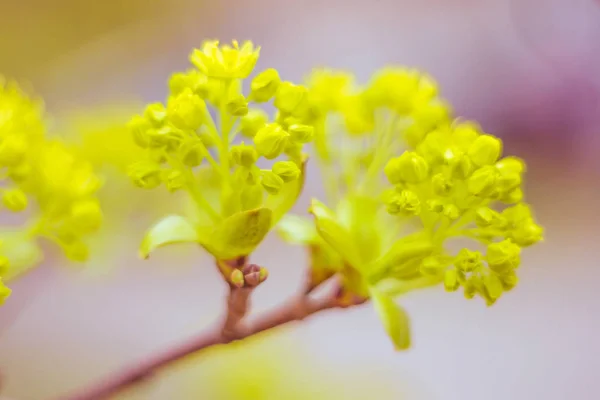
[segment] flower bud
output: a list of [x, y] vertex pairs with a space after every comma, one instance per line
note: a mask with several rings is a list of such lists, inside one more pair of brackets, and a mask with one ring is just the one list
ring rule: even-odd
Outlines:
[[204, 120], [206, 111], [206, 104], [201, 98], [193, 93], [191, 89], [186, 89], [175, 97], [171, 97], [168, 102], [167, 111], [169, 119], [177, 128], [182, 129], [197, 130], [202, 124]]
[[476, 210], [475, 217], [475, 221], [478, 227], [484, 228], [488, 227], [501, 219], [500, 214], [496, 211], [488, 207], [481, 207]]
[[186, 166], [191, 167], [195, 167], [201, 164], [204, 158], [204, 155], [206, 150], [204, 145], [201, 140], [197, 139], [190, 139], [185, 141], [184, 141], [179, 149], [179, 153], [182, 161]]
[[27, 151], [27, 144], [23, 138], [19, 136], [14, 135], [10, 135], [2, 139], [0, 143], [0, 166], [14, 166], [20, 163]]
[[70, 214], [74, 224], [81, 230], [85, 232], [93, 232], [100, 228], [103, 217], [100, 206], [97, 200], [84, 200], [76, 203], [72, 206]]
[[508, 173], [512, 173], [521, 175], [525, 172], [526, 168], [524, 161], [516, 157], [506, 157], [496, 162], [496, 167], [501, 174]]
[[450, 169], [452, 177], [458, 179], [465, 179], [469, 177], [472, 173], [475, 168], [472, 161], [467, 155], [463, 154], [459, 154], [454, 156], [449, 162]]
[[282, 129], [280, 125], [275, 123], [271, 123], [260, 129], [256, 134], [254, 138], [254, 142], [259, 153], [261, 155], [268, 159], [273, 159], [279, 156], [284, 150], [288, 142], [289, 133]]
[[542, 240], [544, 231], [542, 227], [537, 224], [531, 219], [520, 222], [511, 233], [511, 239], [518, 245], [524, 247], [530, 246]]
[[506, 239], [501, 242], [491, 244], [487, 246], [487, 259], [489, 267], [494, 271], [501, 274], [507, 272], [509, 272], [517, 268], [520, 262], [520, 247], [509, 239]]
[[275, 174], [282, 178], [284, 182], [289, 182], [297, 179], [300, 177], [301, 171], [295, 163], [291, 161], [278, 161], [273, 165], [272, 170]]
[[455, 220], [459, 218], [460, 216], [460, 211], [456, 205], [454, 204], [449, 203], [444, 205], [443, 212], [442, 210], [443, 215], [451, 220]]
[[245, 97], [241, 94], [237, 94], [231, 97], [230, 97], [226, 105], [227, 111], [233, 116], [241, 117], [248, 114], [248, 103]]
[[449, 118], [450, 110], [448, 104], [440, 100], [435, 99], [427, 102], [419, 102], [414, 106], [413, 117], [417, 124], [426, 129], [432, 129]]
[[240, 132], [245, 136], [249, 138], [253, 138], [259, 130], [265, 126], [268, 120], [268, 116], [263, 110], [257, 109], [250, 109], [247, 114], [241, 118], [240, 125]]
[[269, 101], [276, 93], [281, 81], [278, 72], [274, 69], [270, 68], [260, 73], [252, 80], [250, 88], [251, 90], [250, 95], [251, 99], [259, 103]]
[[148, 135], [148, 131], [152, 128], [152, 124], [145, 118], [139, 115], [135, 115], [132, 119], [128, 124], [128, 127], [136, 144], [143, 148], [147, 148], [150, 143], [150, 139]]
[[1, 278], [0, 279], [0, 307], [5, 302], [7, 298], [11, 295], [12, 291], [8, 287], [4, 286], [4, 285]]
[[402, 133], [404, 139], [411, 148], [416, 148], [423, 140], [427, 134], [427, 130], [417, 124], [412, 123]]
[[510, 223], [515, 225], [533, 218], [532, 212], [530, 208], [527, 204], [520, 203], [508, 208], [507, 208], [502, 211], [502, 216]]
[[168, 170], [164, 175], [164, 179], [165, 185], [169, 192], [174, 192], [186, 186], [186, 181], [184, 173], [180, 170], [176, 169]]
[[472, 122], [463, 122], [458, 124], [453, 128], [452, 135], [452, 140], [454, 144], [460, 151], [465, 152], [470, 148], [479, 135], [479, 127]]
[[64, 248], [66, 257], [70, 260], [78, 262], [82, 262], [86, 261], [89, 257], [89, 248], [82, 242], [78, 240], [65, 244]]
[[265, 281], [268, 277], [268, 271], [266, 268], [262, 267], [260, 267], [259, 276], [259, 280], [261, 283]]
[[482, 135], [477, 137], [470, 147], [467, 154], [475, 164], [479, 166], [492, 165], [498, 160], [502, 151], [502, 144], [501, 140], [491, 135]]
[[444, 278], [444, 286], [446, 291], [451, 292], [455, 291], [459, 288], [460, 284], [458, 280], [457, 272], [456, 269], [452, 268], [445, 271]]
[[231, 147], [231, 155], [234, 162], [238, 165], [246, 167], [250, 167], [255, 164], [258, 158], [258, 154], [255, 148], [250, 145], [246, 145], [243, 141], [241, 144], [237, 145]]
[[521, 188], [516, 188], [507, 193], [502, 195], [500, 199], [503, 202], [507, 204], [514, 204], [518, 203], [522, 201], [524, 197], [524, 194]]
[[5, 207], [11, 211], [16, 212], [20, 212], [26, 209], [28, 204], [28, 200], [26, 194], [22, 190], [17, 188], [5, 190], [2, 194], [2, 202]]
[[492, 273], [483, 277], [483, 282], [484, 288], [487, 295], [491, 301], [490, 303], [492, 303], [496, 300], [502, 295], [503, 291], [503, 287], [502, 282], [496, 274]]
[[243, 271], [245, 283], [250, 287], [254, 287], [261, 283], [261, 267], [255, 264], [251, 264], [244, 267]]
[[478, 270], [482, 265], [482, 254], [478, 251], [472, 251], [468, 249], [464, 248], [459, 251], [454, 261], [454, 264], [461, 272], [466, 273], [472, 272]]
[[235, 287], [242, 288], [244, 285], [244, 275], [241, 270], [237, 269], [235, 269], [231, 272], [230, 277], [230, 281]]
[[407, 216], [418, 215], [421, 210], [421, 205], [420, 200], [417, 194], [412, 191], [408, 190], [402, 190], [399, 194], [395, 194], [388, 200], [387, 209], [388, 213], [394, 215], [401, 214]]
[[522, 179], [520, 174], [516, 173], [509, 172], [509, 173], [505, 172], [501, 172], [498, 176], [497, 183], [498, 188], [501, 192], [506, 193], [511, 191], [517, 188], [521, 185]]
[[136, 186], [146, 189], [150, 189], [158, 187], [161, 183], [161, 169], [159, 165], [155, 163], [146, 161], [140, 161], [130, 166], [128, 174]]
[[163, 125], [166, 119], [167, 115], [167, 111], [162, 103], [152, 103], [147, 106], [144, 113], [144, 117], [156, 127], [159, 127]]
[[443, 200], [439, 199], [429, 199], [431, 200], [427, 200], [427, 206], [430, 211], [437, 213], [442, 213], [446, 204]]
[[512, 271], [499, 275], [504, 292], [505, 291], [509, 291], [514, 288], [517, 284], [519, 279], [518, 278], [518, 277], [514, 271]]
[[308, 91], [306, 87], [294, 84], [290, 82], [285, 81], [280, 83], [275, 96], [274, 105], [279, 111], [290, 114], [300, 111], [299, 109], [304, 107], [307, 102]]
[[288, 131], [290, 134], [292, 140], [298, 142], [303, 143], [307, 143], [313, 140], [314, 134], [314, 129], [311, 125], [297, 124], [293, 124], [289, 126]]
[[10, 266], [10, 262], [9, 259], [5, 256], [0, 255], [0, 277], [4, 276], [7, 273]]
[[262, 177], [261, 183], [264, 188], [268, 193], [273, 195], [277, 195], [282, 188], [284, 184], [283, 179], [271, 171], [264, 171]]
[[432, 176], [432, 183], [434, 191], [437, 195], [442, 196], [447, 196], [451, 193], [453, 186], [452, 181], [446, 178], [444, 174], [439, 173]]
[[427, 178], [429, 171], [429, 167], [427, 161], [422, 157], [416, 153], [411, 151], [406, 151], [399, 157], [389, 160], [384, 169], [384, 171], [391, 184], [398, 184], [403, 182], [414, 183], [419, 183], [423, 181]]
[[484, 197], [490, 196], [496, 189], [497, 173], [496, 169], [492, 166], [484, 166], [473, 173], [470, 177], [467, 182], [467, 187], [469, 192], [474, 195]]

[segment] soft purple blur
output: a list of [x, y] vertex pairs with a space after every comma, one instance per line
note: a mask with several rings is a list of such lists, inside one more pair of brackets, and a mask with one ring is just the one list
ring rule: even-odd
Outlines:
[[[187, 54], [205, 38], [250, 39], [263, 47], [258, 67], [275, 66], [286, 78], [299, 79], [316, 65], [352, 69], [363, 80], [378, 67], [392, 62], [420, 67], [435, 76], [458, 114], [479, 120], [487, 130], [504, 138], [507, 151], [529, 160], [528, 195], [547, 231], [546, 242], [524, 253], [520, 287], [491, 308], [436, 289], [417, 293], [401, 300], [412, 316], [415, 346], [409, 353], [394, 353], [371, 307], [321, 315], [295, 328], [283, 328], [279, 334], [291, 337], [319, 363], [326, 363], [332, 370], [348, 372], [348, 385], [363, 385], [373, 372], [408, 399], [546, 399], [595, 399], [600, 368], [598, 333], [600, 328], [598, 218], [594, 210], [599, 199], [600, 135], [600, 2], [591, 0], [329, 0], [228, 0], [219, 2], [174, 0], [149, 2], [125, 12], [117, 22], [54, 54], [46, 53], [41, 65], [25, 67], [14, 60], [25, 47], [33, 54], [42, 37], [62, 28], [51, 22], [36, 35], [15, 34], [11, 54], [0, 48], [0, 60], [10, 60], [2, 73], [31, 80], [38, 92], [46, 98], [51, 112], [64, 112], [74, 106], [99, 104], [116, 99], [160, 100], [165, 94], [168, 74], [187, 67]], [[3, 378], [2, 394], [18, 400], [46, 399], [76, 389], [193, 333], [219, 318], [224, 289], [208, 258], [197, 250], [176, 258], [179, 249], [162, 251], [149, 261], [137, 261], [135, 248], [117, 259], [111, 274], [99, 278], [83, 271], [62, 269], [58, 256], [13, 285], [14, 297], [0, 311], [0, 368]], [[273, 235], [261, 247], [252, 259], [270, 268], [269, 282], [255, 296], [255, 310], [271, 307], [298, 285], [305, 260], [302, 250], [284, 245]], [[167, 371], [135, 398], [146, 399], [176, 398], [175, 377]], [[310, 196], [320, 194], [317, 176], [314, 170], [298, 211], [302, 213]], [[11, 3], [3, 19], [25, 17], [29, 1]], [[95, 21], [92, 7], [65, 22]], [[145, 227], [141, 223], [122, 235], [139, 238]]]

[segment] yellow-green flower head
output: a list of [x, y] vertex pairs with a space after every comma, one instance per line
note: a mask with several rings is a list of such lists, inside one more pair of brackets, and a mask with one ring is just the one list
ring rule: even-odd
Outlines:
[[204, 42], [201, 49], [195, 49], [192, 53], [190, 57], [191, 62], [198, 68], [200, 72], [210, 78], [231, 79], [231, 78], [244, 79], [248, 77], [254, 68], [259, 56], [260, 51], [260, 47], [255, 48], [252, 42], [248, 41], [244, 42], [240, 48], [238, 42], [234, 40], [231, 45], [219, 45], [219, 41], [214, 40]]
[[398, 184], [403, 182], [412, 183], [419, 183], [427, 179], [429, 172], [429, 167], [427, 161], [416, 153], [411, 151], [407, 151], [399, 157], [391, 159], [387, 164], [384, 170], [391, 184]]
[[[149, 189], [165, 185], [169, 191], [186, 191], [192, 203], [190, 218], [167, 216], [148, 232], [140, 252], [145, 257], [156, 248], [174, 242], [193, 242], [199, 244], [220, 261], [247, 256], [256, 248], [271, 228], [295, 202], [303, 186], [304, 166], [307, 158], [303, 152], [304, 145], [313, 139], [314, 133], [306, 87], [286, 81], [282, 82], [278, 72], [271, 68], [258, 73], [249, 83], [241, 81], [251, 75], [260, 51], [248, 41], [241, 46], [234, 41], [232, 46], [220, 46], [218, 42], [209, 41], [192, 53], [191, 60], [198, 70], [174, 74], [169, 83], [170, 93], [166, 107], [160, 104], [150, 104], [142, 115], [135, 116], [129, 125], [136, 142], [146, 153], [132, 164], [128, 172], [135, 185]], [[271, 116], [261, 108], [264, 102], [268, 108], [278, 108], [277, 114]], [[239, 135], [252, 139], [251, 143], [238, 142]]]

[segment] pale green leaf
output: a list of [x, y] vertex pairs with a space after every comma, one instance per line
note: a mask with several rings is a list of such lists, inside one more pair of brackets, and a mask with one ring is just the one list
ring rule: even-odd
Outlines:
[[361, 260], [356, 245], [353, 241], [351, 236], [347, 229], [340, 225], [332, 211], [319, 201], [314, 198], [311, 202], [310, 212], [314, 215], [316, 227], [321, 238], [328, 244], [350, 265], [356, 268], [361, 267]]
[[188, 220], [182, 216], [172, 215], [164, 218], [151, 228], [146, 234], [141, 244], [139, 252], [142, 258], [148, 258], [151, 252], [160, 247], [171, 244], [180, 243], [199, 243], [201, 239], [198, 229]]
[[408, 349], [411, 345], [411, 335], [409, 318], [405, 310], [394, 302], [393, 298], [371, 287], [371, 298], [377, 313], [384, 326], [386, 332], [392, 341], [395, 349], [398, 351]]
[[227, 260], [251, 254], [262, 241], [272, 226], [272, 211], [268, 208], [262, 208], [240, 212], [223, 220], [219, 225], [212, 233], [210, 240], [206, 249], [218, 259], [223, 260]]

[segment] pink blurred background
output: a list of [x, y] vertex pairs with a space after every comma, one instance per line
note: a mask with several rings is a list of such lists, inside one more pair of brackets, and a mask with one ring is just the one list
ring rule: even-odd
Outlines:
[[[319, 315], [300, 326], [283, 328], [277, 335], [287, 336], [317, 363], [349, 376], [347, 385], [366, 386], [374, 374], [398, 394], [380, 399], [596, 399], [600, 368], [600, 346], [597, 339], [600, 328], [598, 218], [594, 210], [600, 195], [600, 138], [600, 2], [589, 0], [385, 0], [373, 1], [343, 0], [109, 1], [99, 4], [68, 0], [7, 2], [2, 5], [3, 23], [0, 32], [0, 70], [8, 76], [28, 80], [46, 100], [50, 111], [59, 114], [83, 105], [96, 105], [115, 100], [162, 100], [170, 72], [187, 68], [187, 54], [205, 38], [250, 39], [263, 47], [258, 67], [275, 66], [286, 79], [301, 79], [312, 67], [322, 65], [351, 69], [363, 80], [377, 68], [389, 63], [417, 66], [434, 75], [458, 114], [479, 120], [487, 130], [504, 138], [507, 151], [529, 160], [528, 196], [547, 232], [545, 242], [525, 253], [519, 287], [492, 308], [435, 289], [409, 295], [400, 300], [411, 313], [414, 330], [414, 348], [407, 353], [394, 353], [371, 307]], [[48, 399], [77, 389], [196, 332], [219, 317], [225, 290], [207, 257], [198, 250], [164, 249], [149, 261], [137, 261], [135, 245], [149, 222], [140, 220], [121, 236], [132, 244], [99, 261], [112, 264], [111, 273], [98, 276], [99, 264], [87, 271], [61, 268], [62, 258], [53, 256], [40, 268], [13, 284], [14, 296], [0, 311], [0, 369], [2, 373], [2, 395], [19, 400]], [[255, 296], [255, 311], [273, 306], [298, 285], [305, 262], [303, 250], [286, 246], [273, 235], [260, 248], [252, 260], [270, 268], [270, 280]], [[178, 371], [166, 370], [134, 398], [142, 399], [178, 398]], [[308, 199], [321, 191], [316, 172], [312, 169], [307, 190], [297, 211], [304, 212]]]

